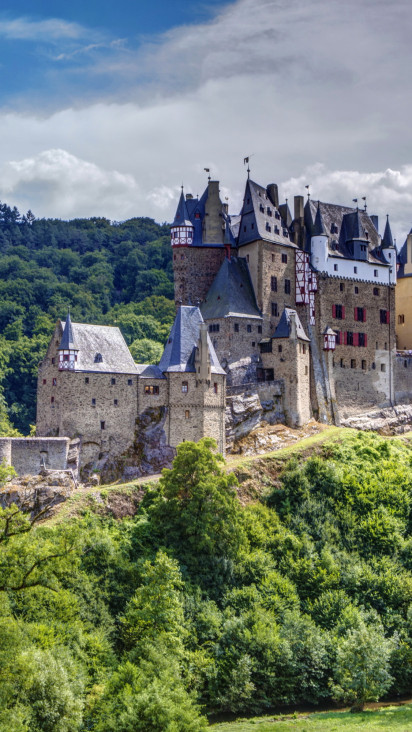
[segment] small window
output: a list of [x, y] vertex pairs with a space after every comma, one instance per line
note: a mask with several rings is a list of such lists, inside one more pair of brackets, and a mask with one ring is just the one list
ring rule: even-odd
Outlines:
[[361, 366], [362, 370], [366, 370], [366, 360], [362, 360], [362, 362]]
[[353, 345], [353, 332], [348, 331], [346, 334], [346, 341], [347, 345]]
[[291, 283], [289, 279], [285, 279], [284, 285], [285, 287], [285, 294], [290, 294], [291, 290]]
[[305, 375], [308, 375], [308, 367], [309, 366], [305, 365]]
[[54, 356], [51, 360], [51, 364], [54, 365], [55, 363], [55, 358]]
[[182, 393], [188, 393], [188, 383], [187, 381], [183, 381], [182, 384]]
[[271, 291], [273, 292], [277, 292], [277, 277], [275, 276], [271, 276]]
[[398, 324], [404, 324], [405, 320], [405, 318], [404, 314], [400, 314], [399, 316], [398, 314]]
[[408, 364], [407, 360], [404, 360], [404, 367], [407, 368]]
[[381, 372], [386, 372], [386, 364], [382, 363], [380, 367]]
[[159, 394], [159, 386], [157, 385], [145, 385], [144, 389], [144, 393], [153, 395], [154, 394]]
[[340, 367], [343, 368], [344, 368], [344, 361], [341, 357], [340, 362]]
[[273, 263], [275, 260], [275, 255], [273, 254], [271, 255], [272, 261]]
[[251, 343], [252, 347], [255, 347], [256, 344], [255, 341], [252, 341], [252, 345]]
[[251, 226], [251, 230], [254, 230], [254, 224], [252, 221]]
[[92, 406], [95, 406], [96, 404], [96, 398], [92, 398], [91, 401]]
[[189, 410], [185, 410], [185, 418], [188, 419], [190, 418], [190, 412]]
[[336, 264], [334, 264], [334, 271], [338, 271], [338, 265]]
[[247, 263], [249, 263], [249, 253], [248, 255], [247, 253], [246, 258]]
[[374, 287], [373, 290], [373, 295], [375, 296], [379, 296], [380, 292], [380, 289], [378, 287]]
[[267, 221], [266, 226], [266, 231], [271, 232], [271, 227], [269, 223]]
[[376, 369], [376, 365], [375, 362], [372, 362], [371, 366], [372, 370], [375, 370]]
[[236, 323], [234, 325], [234, 332], [239, 332], [239, 325], [240, 324]]
[[101, 430], [105, 430], [105, 421], [101, 421], [100, 424], [100, 426]]
[[272, 302], [271, 305], [271, 312], [272, 316], [277, 317], [278, 315], [278, 307], [277, 303]]
[[115, 378], [111, 378], [111, 385], [115, 385], [116, 384], [116, 380]]
[[345, 287], [344, 283], [340, 283], [340, 290], [342, 293], [345, 289]]
[[355, 369], [356, 367], [356, 361], [355, 359], [351, 359], [351, 369]]
[[261, 334], [262, 334], [262, 327], [260, 324], [257, 328], [258, 333]]
[[387, 346], [387, 342], [385, 342], [384, 345], [384, 350], [388, 350]]
[[51, 403], [53, 404], [55, 400], [55, 398], [53, 395], [51, 398]]
[[377, 269], [375, 269], [374, 272], [374, 277], [378, 277], [379, 274]]
[[249, 323], [247, 326], [247, 332], [250, 333], [252, 332], [252, 327]]
[[63, 361], [67, 362], [68, 360], [69, 362], [69, 354], [64, 354], [63, 357]]
[[302, 350], [303, 354], [306, 354], [306, 344], [302, 344]]
[[358, 270], [357, 266], [354, 266], [354, 273], [357, 274]]
[[361, 347], [366, 347], [367, 343], [366, 333], [359, 333], [358, 336], [358, 346]]
[[129, 378], [127, 382], [128, 386], [131, 386], [133, 384], [133, 380]]
[[282, 263], [287, 263], [288, 259], [287, 255], [288, 254], [282, 253], [281, 258]]
[[89, 377], [85, 377], [85, 384], [89, 384]]
[[116, 399], [114, 399], [114, 406], [118, 406], [118, 400]]
[[340, 304], [336, 304], [332, 306], [332, 317], [340, 320], [345, 319], [345, 307]]
[[209, 325], [209, 332], [213, 333], [218, 332], [219, 332], [220, 328], [220, 325], [215, 323]]
[[282, 345], [278, 345], [278, 352], [281, 353], [282, 351]]
[[53, 386], [56, 386], [57, 384], [57, 378], [53, 378], [52, 383]]
[[245, 225], [243, 228], [243, 232], [246, 232], [247, 227]]
[[96, 353], [94, 358], [94, 362], [97, 363], [101, 363], [103, 360], [102, 354], [100, 353]]
[[43, 384], [44, 386], [47, 382], [47, 380], [45, 379], [43, 379]]
[[357, 286], [354, 287], [354, 292], [355, 294], [359, 294], [359, 287]]
[[381, 309], [380, 312], [380, 323], [383, 324], [389, 324], [390, 320], [390, 315], [389, 311]]
[[217, 394], [218, 392], [218, 385], [215, 381], [214, 386], [214, 393]]

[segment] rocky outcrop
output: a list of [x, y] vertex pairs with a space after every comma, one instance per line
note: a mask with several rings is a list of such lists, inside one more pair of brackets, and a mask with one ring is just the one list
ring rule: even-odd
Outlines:
[[23, 511], [35, 515], [44, 511], [48, 512], [56, 505], [66, 500], [76, 488], [76, 482], [72, 474], [66, 471], [44, 471], [36, 476], [24, 476], [15, 478], [0, 489], [0, 507], [7, 508], [14, 504]]
[[134, 443], [126, 452], [118, 457], [105, 457], [95, 467], [100, 474], [102, 484], [117, 481], [115, 480], [130, 481], [139, 477], [159, 473], [164, 467], [170, 467], [177, 451], [168, 445], [164, 428], [168, 410], [164, 407], [146, 409], [137, 419]]
[[371, 411], [366, 413], [355, 415], [341, 421], [341, 426], [355, 428], [361, 430], [371, 430], [388, 435], [401, 434], [412, 429], [412, 405], [406, 404]]
[[227, 396], [226, 407], [226, 443], [228, 452], [236, 451], [236, 443], [264, 423], [274, 424], [281, 421], [284, 416], [281, 398], [281, 390], [280, 383], [274, 382], [270, 384], [256, 385], [255, 389], [245, 393], [241, 391], [237, 394], [233, 392]]

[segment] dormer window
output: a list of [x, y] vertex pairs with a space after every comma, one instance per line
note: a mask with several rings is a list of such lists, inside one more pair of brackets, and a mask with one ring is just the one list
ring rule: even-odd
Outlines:
[[280, 215], [278, 211], [275, 211], [275, 218], [278, 220], [280, 220]]
[[262, 205], [261, 203], [259, 208], [260, 212], [264, 213], [264, 208], [263, 203]]
[[271, 227], [269, 223], [267, 221], [266, 226], [266, 231], [271, 232]]
[[272, 211], [269, 206], [268, 208], [267, 206], [267, 215], [271, 217], [272, 215]]
[[103, 362], [103, 358], [101, 354], [102, 353], [96, 353], [94, 358], [94, 362], [97, 363], [101, 363]]

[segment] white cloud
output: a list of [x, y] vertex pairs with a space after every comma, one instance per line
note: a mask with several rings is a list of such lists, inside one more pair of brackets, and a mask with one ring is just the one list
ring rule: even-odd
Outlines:
[[39, 21], [24, 17], [7, 20], [0, 20], [0, 36], [10, 39], [32, 41], [44, 41], [48, 42], [55, 41], [62, 39], [68, 39], [73, 40], [78, 39], [86, 35], [86, 29], [79, 24], [56, 18], [52, 18]]

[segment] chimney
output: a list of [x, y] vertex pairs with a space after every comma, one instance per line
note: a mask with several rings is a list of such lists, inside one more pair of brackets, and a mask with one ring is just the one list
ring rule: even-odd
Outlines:
[[273, 183], [272, 183], [267, 186], [266, 192], [272, 204], [277, 208], [279, 207], [279, 197], [278, 188], [277, 184]]
[[199, 381], [210, 381], [210, 374], [209, 351], [207, 339], [207, 335], [208, 331], [206, 323], [202, 322], [200, 325], [200, 334], [198, 346], [199, 350], [199, 362], [200, 370], [198, 374]]
[[289, 335], [290, 339], [296, 341], [297, 339], [296, 315], [296, 314], [295, 310], [289, 313], [290, 323], [290, 333]]
[[303, 224], [304, 212], [304, 200], [303, 196], [295, 196], [294, 199], [294, 217], [295, 221], [296, 219], [302, 222]]
[[378, 216], [376, 215], [371, 215], [370, 217], [373, 224], [377, 232], [378, 232]]
[[224, 229], [222, 226], [222, 201], [220, 200], [219, 189], [219, 181], [209, 181], [208, 185], [207, 198], [205, 205], [205, 214], [203, 238], [203, 243], [207, 244], [209, 243], [222, 244], [224, 240]]

